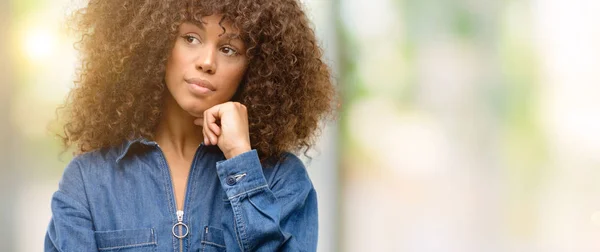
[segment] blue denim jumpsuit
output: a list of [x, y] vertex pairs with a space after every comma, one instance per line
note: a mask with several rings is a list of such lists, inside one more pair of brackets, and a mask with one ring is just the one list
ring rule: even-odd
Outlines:
[[45, 238], [45, 251], [120, 251], [124, 252], [147, 251], [316, 251], [318, 225], [316, 192], [301, 160], [291, 153], [285, 153], [283, 159], [261, 162], [255, 149], [227, 160], [217, 146], [200, 145], [195, 154], [189, 174], [183, 211], [177, 211], [171, 177], [164, 154], [157, 143], [144, 139], [126, 140], [121, 146], [89, 152], [75, 157], [67, 166], [51, 201], [52, 215]]

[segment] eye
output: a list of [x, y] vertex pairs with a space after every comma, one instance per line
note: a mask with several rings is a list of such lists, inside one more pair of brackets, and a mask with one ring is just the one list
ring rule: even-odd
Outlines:
[[189, 44], [198, 44], [200, 43], [199, 39], [191, 35], [183, 35], [182, 38]]
[[237, 55], [237, 51], [234, 49], [230, 47], [226, 46], [227, 47], [222, 47], [221, 50], [226, 56], [232, 56]]

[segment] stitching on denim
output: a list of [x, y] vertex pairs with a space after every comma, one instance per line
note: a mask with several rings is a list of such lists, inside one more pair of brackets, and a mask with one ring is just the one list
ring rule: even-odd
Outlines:
[[232, 208], [235, 215], [235, 219], [237, 224], [238, 233], [239, 237], [240, 247], [242, 251], [245, 251], [245, 246], [246, 244], [245, 239], [245, 231], [244, 224], [240, 216], [239, 209], [237, 206], [237, 202], [233, 202], [232, 200]]
[[248, 190], [244, 192], [239, 193], [228, 198], [230, 200], [231, 200], [242, 195], [250, 193], [261, 189], [264, 188], [268, 187], [268, 185], [265, 185], [261, 186]]
[[157, 235], [154, 229], [155, 228], [151, 228], [152, 235], [154, 243], [158, 246], [157, 239]]
[[119, 150], [120, 152], [115, 161], [118, 165], [123, 158], [124, 158], [127, 153], [130, 146], [131, 146], [131, 142], [127, 140], [125, 144], [125, 146], [121, 146], [121, 148]]
[[242, 200], [238, 199], [234, 201], [232, 201], [232, 207], [234, 211], [235, 217], [236, 220], [239, 225], [239, 229], [238, 232], [239, 232], [242, 244], [241, 248], [243, 252], [244, 251], [248, 250], [247, 246], [248, 242], [247, 231], [245, 227], [245, 224], [243, 220], [243, 216], [240, 212], [242, 207], [241, 206], [241, 201]]
[[144, 243], [132, 244], [129, 245], [117, 246], [101, 248], [98, 248], [98, 250], [103, 250], [120, 249], [125, 248], [138, 247], [152, 245], [156, 245], [156, 242], [148, 242]]
[[124, 158], [127, 153], [128, 152], [124, 151], [116, 158], [115, 162], [117, 165], [120, 164], [121, 160]]
[[[196, 189], [197, 180], [193, 178], [197, 175], [195, 174], [200, 172], [199, 169], [195, 168], [200, 159], [200, 157], [198, 156], [201, 151], [202, 146], [199, 146], [194, 155], [194, 157], [193, 161], [191, 165], [190, 172], [189, 176], [188, 176], [191, 181], [187, 181], [191, 187], [189, 194], [190, 198], [194, 198], [193, 195], [195, 195]], [[187, 247], [190, 248], [192, 247], [191, 241], [192, 241], [193, 232], [188, 232]], [[191, 229], [193, 225], [192, 223], [193, 215], [187, 215], [187, 220], [190, 224], [188, 228]], [[190, 205], [189, 204], [185, 204], [185, 200], [191, 201], [190, 200], [192, 199], [188, 199], [188, 195], [184, 195], [185, 199], [184, 200], [184, 204], [183, 208], [184, 212], [186, 209], [186, 205]], [[188, 192], [187, 193], [187, 187], [186, 190], [185, 194], [189, 193]]]
[[[158, 153], [160, 156], [159, 161], [165, 169], [161, 169], [163, 174], [165, 193], [168, 200], [169, 198], [169, 202], [168, 206], [169, 210], [170, 213], [174, 212], [172, 206], [174, 202], [172, 201], [175, 200], [170, 197], [174, 195], [172, 195], [168, 192], [171, 192], [172, 188], [170, 190], [169, 187], [169, 183], [171, 183], [169, 180], [170, 176], [168, 173], [169, 171], [168, 166], [166, 163], [166, 158], [162, 152], [162, 150], [158, 145], [156, 149], [160, 152]], [[164, 171], [166, 168], [166, 172]]]
[[95, 224], [91, 209], [90, 208], [89, 200], [86, 187], [85, 184], [87, 183], [85, 183], [81, 167], [81, 162], [80, 164], [79, 160], [76, 160], [77, 167], [80, 174], [79, 174], [81, 178], [83, 191], [85, 196], [86, 204], [84, 205], [87, 210], [88, 210], [90, 218], [90, 221]]
[[[237, 218], [234, 212], [234, 225], [233, 225], [235, 236], [238, 246], [239, 247], [242, 249], [243, 249], [243, 245], [242, 244], [239, 236], [237, 222], [238, 224]], [[232, 210], [233, 212], [234, 210], [233, 206], [231, 202], [231, 201], [229, 202], [232, 208]]]
[[189, 250], [189, 249], [191, 246], [192, 234], [195, 232], [190, 232], [189, 230], [192, 230], [193, 227], [192, 222], [189, 218], [189, 215], [188, 218], [188, 223], [191, 223], [188, 225], [188, 235], [183, 239], [187, 239], [187, 242], [184, 242], [186, 249], [184, 250]]
[[[211, 242], [207, 241], [201, 241], [202, 244], [206, 244], [215, 246], [223, 248], [226, 248], [226, 246]], [[203, 249], [204, 251], [204, 248]]]

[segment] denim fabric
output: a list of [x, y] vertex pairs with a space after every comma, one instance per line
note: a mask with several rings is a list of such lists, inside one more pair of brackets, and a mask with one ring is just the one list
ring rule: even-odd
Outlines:
[[256, 150], [252, 150], [227, 160], [217, 146], [200, 145], [194, 157], [188, 180], [182, 218], [179, 224], [171, 177], [165, 157], [157, 143], [143, 139], [125, 141], [121, 146], [94, 151], [77, 156], [67, 166], [51, 201], [52, 215], [45, 238], [45, 251], [237, 251], [316, 251], [318, 229], [316, 193], [301, 160], [291, 153], [286, 153], [283, 159], [260, 163]]

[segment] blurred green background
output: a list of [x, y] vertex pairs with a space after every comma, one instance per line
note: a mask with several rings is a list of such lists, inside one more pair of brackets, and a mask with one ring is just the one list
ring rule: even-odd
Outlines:
[[[313, 22], [343, 98], [338, 120], [329, 124], [323, 133], [312, 160], [305, 160], [319, 194], [320, 228], [319, 251], [600, 251], [600, 14], [600, 0], [304, 0], [308, 14]], [[61, 154], [60, 142], [48, 131], [58, 126], [49, 124], [72, 84], [77, 55], [62, 24], [65, 15], [83, 3], [70, 0], [0, 0], [0, 85], [0, 116], [6, 120], [0, 126], [0, 203], [0, 251], [42, 251], [45, 230], [51, 216], [49, 203], [65, 165], [72, 157], [69, 153]]]

